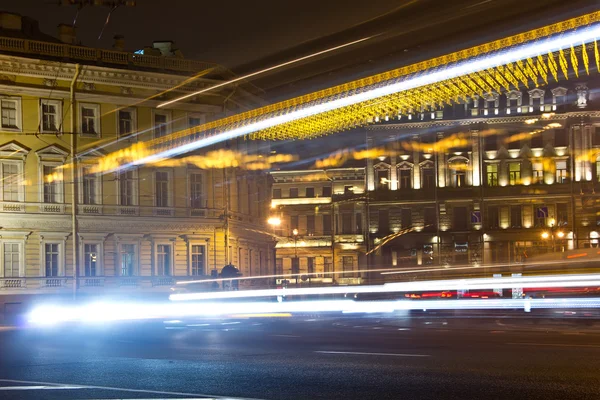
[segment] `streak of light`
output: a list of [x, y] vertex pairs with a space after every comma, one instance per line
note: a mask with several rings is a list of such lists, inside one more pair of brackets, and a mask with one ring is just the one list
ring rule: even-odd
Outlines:
[[349, 293], [378, 293], [413, 292], [443, 290], [496, 289], [501, 289], [517, 287], [529, 288], [534, 287], [587, 287], [600, 286], [600, 274], [560, 275], [533, 277], [476, 278], [470, 279], [441, 280], [408, 282], [388, 283], [381, 285], [318, 287], [279, 289], [268, 289], [226, 292], [188, 293], [170, 294], [171, 301], [202, 300], [231, 299], [267, 297], [278, 296], [344, 294]]
[[208, 87], [198, 91], [165, 102], [158, 105], [157, 108], [161, 108], [188, 98], [197, 95], [244, 80], [248, 79], [261, 74], [293, 64], [321, 55], [366, 41], [378, 35], [363, 38], [337, 46], [311, 54], [292, 60], [254, 72], [250, 73], [222, 83]]
[[442, 70], [436, 70], [385, 86], [378, 87], [345, 97], [314, 105], [259, 121], [243, 126], [225, 131], [221, 133], [157, 153], [139, 160], [128, 166], [141, 165], [156, 159], [166, 158], [266, 129], [326, 112], [354, 105], [377, 98], [463, 76], [518, 61], [559, 50], [565, 47], [570, 47], [572, 43], [581, 43], [585, 44], [593, 41], [600, 36], [600, 24], [588, 28], [537, 41], [530, 44], [518, 46], [488, 57], [483, 57], [470, 61], [462, 62]]
[[122, 303], [102, 302], [78, 305], [42, 305], [32, 310], [26, 318], [32, 326], [52, 326], [62, 323], [73, 322], [103, 325], [108, 322], [135, 320], [166, 319], [179, 319], [205, 317], [259, 317], [263, 318], [272, 317], [280, 318], [299, 313], [388, 313], [411, 310], [436, 310], [469, 309], [483, 310], [496, 309], [557, 309], [600, 308], [600, 298], [553, 298], [549, 299], [464, 299], [418, 300], [368, 301], [338, 300], [316, 300], [273, 302], [223, 302], [203, 303], [201, 307], [196, 303]]

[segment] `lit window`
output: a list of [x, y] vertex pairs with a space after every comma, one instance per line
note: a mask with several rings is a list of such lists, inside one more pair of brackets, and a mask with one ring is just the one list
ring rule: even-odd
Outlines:
[[121, 257], [121, 276], [134, 276], [136, 268], [135, 269], [136, 263], [136, 244], [121, 244], [121, 249], [120, 253]]
[[404, 189], [408, 189], [412, 188], [412, 169], [407, 168], [403, 168], [399, 170], [399, 188]]
[[509, 184], [512, 185], [516, 185], [520, 184], [521, 180], [521, 164], [519, 163], [509, 163]]
[[62, 102], [55, 100], [41, 100], [41, 131], [44, 133], [55, 133], [60, 131], [62, 123]]
[[96, 136], [100, 134], [100, 106], [97, 104], [80, 104], [80, 128], [81, 134], [91, 136]]
[[566, 183], [568, 178], [567, 169], [567, 162], [563, 160], [559, 161], [556, 161], [556, 182], [559, 183]]
[[97, 174], [92, 172], [92, 166], [83, 166], [82, 169], [82, 203], [87, 205], [98, 204], [99, 180]]
[[21, 127], [21, 103], [20, 99], [16, 98], [12, 99], [3, 99], [0, 101], [1, 115], [1, 125], [2, 129], [13, 130], [19, 130]]
[[56, 165], [42, 165], [43, 177], [43, 203], [62, 203], [62, 170]]
[[493, 187], [494, 186], [498, 186], [498, 165], [496, 164], [488, 164], [487, 167], [487, 186]]
[[99, 244], [84, 244], [84, 269], [85, 276], [97, 276], [98, 272], [98, 252]]
[[543, 163], [532, 163], [532, 177], [533, 183], [542, 183], [544, 179], [544, 176]]

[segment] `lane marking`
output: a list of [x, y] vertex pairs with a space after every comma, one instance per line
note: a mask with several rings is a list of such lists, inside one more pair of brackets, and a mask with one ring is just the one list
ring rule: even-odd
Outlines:
[[63, 387], [76, 386], [82, 389], [96, 389], [118, 391], [137, 393], [160, 394], [192, 397], [199, 398], [217, 399], [238, 400], [261, 400], [263, 399], [253, 398], [225, 396], [218, 396], [205, 394], [167, 391], [159, 391], [140, 389], [122, 388], [105, 386], [89, 385], [83, 385], [49, 382], [30, 381], [7, 379], [0, 379], [0, 382], [26, 384], [32, 384], [37, 385]]
[[586, 344], [570, 344], [548, 343], [538, 343], [518, 342], [509, 342], [505, 344], [512, 345], [517, 345], [538, 346], [561, 347], [572, 347], [593, 348], [600, 348], [600, 345]]
[[0, 390], [6, 390], [10, 391], [17, 390], [52, 390], [75, 389], [85, 389], [84, 387], [78, 386], [48, 386], [44, 385], [46, 386], [7, 386], [1, 387], [0, 385]]
[[280, 337], [295, 338], [299, 338], [302, 336], [295, 335], [279, 334], [275, 334], [273, 335], [269, 335], [275, 337]]
[[315, 351], [316, 353], [327, 354], [353, 355], [363, 355], [380, 356], [384, 356], [407, 357], [429, 357], [432, 355], [424, 354], [413, 354], [391, 353], [384, 353], [362, 352], [356, 352], [334, 351]]

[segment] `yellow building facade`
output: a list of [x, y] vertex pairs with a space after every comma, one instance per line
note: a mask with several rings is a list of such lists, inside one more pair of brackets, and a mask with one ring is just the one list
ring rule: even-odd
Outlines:
[[[215, 67], [178, 58], [135, 54], [17, 38], [0, 38], [0, 295], [69, 293], [74, 286], [79, 293], [133, 293], [151, 291], [168, 291], [175, 281], [209, 276], [231, 262], [246, 276], [263, 274], [273, 270], [275, 242], [265, 227], [269, 207], [270, 179], [265, 173], [242, 171], [234, 168], [200, 169], [184, 161], [175, 167], [145, 166], [100, 174], [93, 172], [99, 157], [107, 153], [200, 124], [225, 112], [247, 108], [260, 101], [249, 93], [233, 96], [220, 92], [174, 104], [172, 108], [156, 108], [160, 102], [227, 79], [215, 74], [189, 81], [189, 76], [202, 70]], [[78, 161], [76, 211], [78, 243], [77, 279], [74, 278], [72, 200], [74, 183], [71, 177], [72, 135], [76, 135]], [[265, 143], [239, 141], [228, 144], [231, 151], [269, 154]]]

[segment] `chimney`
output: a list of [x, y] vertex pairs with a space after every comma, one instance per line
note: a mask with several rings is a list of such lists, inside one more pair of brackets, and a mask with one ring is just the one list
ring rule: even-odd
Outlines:
[[58, 27], [58, 37], [60, 41], [64, 43], [73, 45], [76, 44], [76, 27], [71, 25], [63, 24], [59, 24]]
[[153, 47], [158, 50], [159, 50], [162, 56], [172, 56], [173, 54], [173, 46], [174, 42], [170, 40], [165, 40], [167, 41], [154, 41], [153, 43]]
[[119, 51], [124, 51], [125, 47], [125, 39], [123, 35], [115, 35], [114, 38], [113, 49]]

